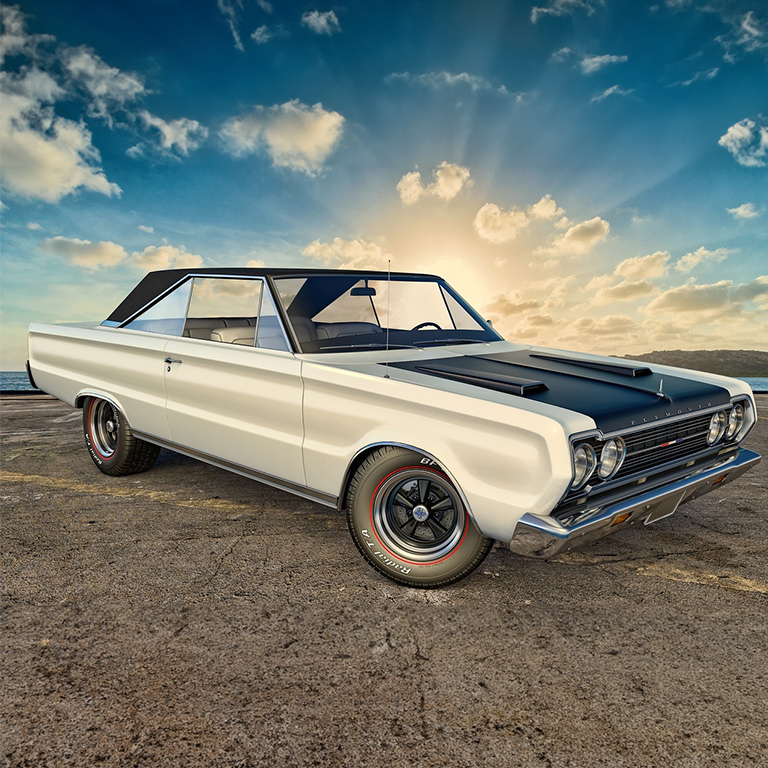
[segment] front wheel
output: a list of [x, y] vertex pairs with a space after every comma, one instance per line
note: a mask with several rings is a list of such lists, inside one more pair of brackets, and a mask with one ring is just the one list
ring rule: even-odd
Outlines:
[[101, 398], [88, 397], [83, 404], [83, 428], [86, 445], [93, 461], [103, 473], [113, 476], [127, 475], [145, 471], [153, 465], [159, 453], [158, 447], [134, 436], [127, 421], [121, 411], [111, 403]]
[[456, 488], [435, 462], [416, 453], [402, 448], [386, 447], [376, 451], [363, 462], [351, 481], [347, 509], [348, 526], [357, 547], [372, 566], [392, 580], [412, 587], [431, 588], [448, 585], [468, 575], [481, 563], [493, 545], [493, 540], [482, 535], [471, 520]]

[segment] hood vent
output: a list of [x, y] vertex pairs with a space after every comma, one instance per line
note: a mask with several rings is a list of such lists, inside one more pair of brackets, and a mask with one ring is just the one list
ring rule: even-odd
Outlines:
[[545, 391], [549, 388], [542, 382], [499, 373], [488, 373], [468, 370], [464, 371], [459, 370], [455, 367], [443, 366], [436, 363], [429, 366], [416, 366], [415, 370], [448, 379], [484, 387], [506, 393], [522, 396], [531, 395]]
[[631, 377], [639, 377], [651, 375], [652, 371], [649, 367], [643, 366], [641, 367], [628, 365], [608, 363], [597, 361], [584, 360], [562, 356], [550, 355], [535, 353], [531, 353], [529, 357], [537, 359], [557, 362], [588, 369], [597, 370], [609, 373]]

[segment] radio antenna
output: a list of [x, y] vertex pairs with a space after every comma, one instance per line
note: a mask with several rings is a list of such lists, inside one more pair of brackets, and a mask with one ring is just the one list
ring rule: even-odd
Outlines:
[[389, 345], [389, 334], [391, 322], [390, 309], [390, 294], [391, 272], [391, 259], [388, 259], [387, 284], [387, 321], [385, 347], [385, 371], [384, 378], [389, 378], [388, 369]]

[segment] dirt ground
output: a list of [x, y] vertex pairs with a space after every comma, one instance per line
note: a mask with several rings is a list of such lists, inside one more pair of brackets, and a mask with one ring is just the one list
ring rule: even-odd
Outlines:
[[[166, 451], [151, 472], [123, 478], [108, 478], [95, 469], [83, 444], [79, 412], [49, 397], [3, 397], [0, 556], [0, 765], [11, 767], [132, 766], [172, 767], [337, 766], [441, 768], [535, 766], [686, 767], [766, 765], [768, 750], [768, 460], [729, 487], [681, 507], [675, 515], [650, 527], [634, 528], [549, 562], [526, 560], [498, 546], [473, 576], [445, 590], [422, 591], [398, 587], [376, 574], [358, 555], [339, 513]], [[768, 396], [760, 396], [763, 416], [745, 444], [768, 454]]]

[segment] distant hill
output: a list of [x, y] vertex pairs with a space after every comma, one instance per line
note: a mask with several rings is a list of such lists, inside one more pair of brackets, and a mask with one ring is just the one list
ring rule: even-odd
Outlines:
[[647, 362], [698, 370], [723, 375], [739, 377], [768, 377], [768, 352], [753, 350], [698, 350], [694, 351], [672, 350], [655, 351], [638, 355], [626, 355], [627, 358]]

